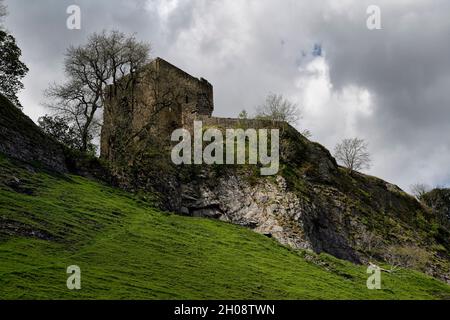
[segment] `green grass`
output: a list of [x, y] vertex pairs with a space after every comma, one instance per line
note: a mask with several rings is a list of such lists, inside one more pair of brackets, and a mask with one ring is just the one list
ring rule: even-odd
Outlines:
[[[213, 220], [185, 217], [159, 211], [143, 200], [131, 194], [76, 176], [56, 176], [41, 172], [33, 173], [0, 157], [0, 299], [435, 299], [450, 298], [450, 287], [442, 282], [414, 271], [403, 270], [393, 274], [382, 273], [382, 290], [367, 290], [366, 285], [366, 268], [333, 258], [327, 255], [316, 255], [283, 247], [273, 240], [241, 227]], [[77, 264], [81, 269], [81, 291], [71, 291], [66, 288], [66, 267]], [[6, 186], [13, 175], [21, 180], [20, 188]]]

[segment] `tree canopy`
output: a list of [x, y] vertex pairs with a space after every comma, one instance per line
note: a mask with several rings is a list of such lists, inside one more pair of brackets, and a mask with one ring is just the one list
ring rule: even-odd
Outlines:
[[301, 113], [298, 105], [290, 101], [279, 94], [269, 94], [266, 98], [265, 103], [261, 105], [256, 108], [256, 118], [272, 120], [273, 121], [283, 121], [287, 122], [292, 125], [296, 125], [301, 117]]
[[18, 91], [24, 88], [22, 80], [29, 70], [25, 64], [20, 60], [22, 52], [17, 45], [14, 37], [6, 32], [7, 31], [0, 30], [0, 92], [18, 107], [22, 107], [17, 97]]

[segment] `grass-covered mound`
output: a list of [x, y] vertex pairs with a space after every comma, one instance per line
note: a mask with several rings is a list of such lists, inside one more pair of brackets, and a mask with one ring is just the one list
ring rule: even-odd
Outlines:
[[[0, 157], [0, 299], [305, 299], [433, 299], [450, 298], [450, 286], [417, 272], [404, 270], [392, 274], [382, 273], [382, 290], [368, 290], [366, 286], [366, 268], [333, 258], [327, 255], [316, 255], [283, 247], [273, 240], [241, 227], [218, 221], [180, 216], [153, 209], [150, 201], [77, 176], [50, 175]], [[77, 264], [81, 269], [81, 291], [71, 291], [66, 288], [66, 267]]]

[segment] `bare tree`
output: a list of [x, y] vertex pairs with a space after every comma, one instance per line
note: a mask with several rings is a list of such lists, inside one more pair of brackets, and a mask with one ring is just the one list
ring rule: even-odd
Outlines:
[[[256, 108], [256, 114], [255, 118], [258, 119], [269, 120], [275, 122], [281, 121], [282, 122], [286, 122], [293, 126], [296, 126], [302, 117], [302, 113], [300, 107], [296, 104], [283, 97], [283, 95], [277, 94], [269, 94], [266, 98], [265, 103], [257, 107]], [[307, 128], [299, 132], [307, 138], [311, 138], [312, 134]]]
[[53, 105], [48, 105], [70, 128], [74, 128], [81, 142], [79, 149], [84, 152], [88, 150], [92, 138], [98, 134], [98, 130], [100, 126], [100, 120], [96, 111], [102, 106], [100, 98], [100, 94], [95, 93], [90, 90], [82, 83], [78, 81], [73, 81], [60, 85], [54, 84], [47, 89], [45, 93], [47, 97], [53, 100]]
[[380, 249], [383, 243], [383, 239], [372, 231], [365, 231], [367, 232], [362, 232], [360, 236], [362, 248], [367, 254], [369, 259], [369, 262], [372, 262], [374, 255], [378, 254], [378, 252]]
[[367, 152], [368, 147], [367, 143], [363, 139], [355, 138], [350, 139], [345, 139], [335, 147], [334, 155], [338, 161], [342, 163], [346, 167], [350, 173], [364, 169], [370, 168], [370, 155], [368, 151]]
[[384, 255], [384, 259], [391, 267], [391, 272], [397, 271], [402, 268], [410, 268], [423, 271], [425, 268], [427, 263], [431, 257], [431, 253], [421, 248], [414, 245], [408, 245], [404, 246], [396, 245], [388, 247]]
[[418, 183], [411, 186], [410, 189], [411, 192], [416, 199], [420, 201], [424, 195], [430, 191], [431, 190], [429, 186], [425, 184], [419, 183]]
[[298, 105], [294, 103], [283, 97], [283, 95], [275, 94], [269, 94], [266, 98], [265, 103], [261, 105], [256, 108], [256, 118], [263, 119], [267, 119], [273, 121], [284, 121], [292, 125], [296, 125], [301, 117], [301, 113]]
[[[140, 71], [149, 60], [150, 45], [136, 40], [135, 36], [130, 36], [118, 31], [104, 32], [95, 33], [89, 37], [87, 44], [76, 47], [71, 47], [67, 50], [65, 62], [65, 72], [68, 79], [64, 84], [53, 84], [46, 92], [46, 96], [52, 101], [46, 105], [78, 130], [82, 144], [81, 151], [86, 151], [91, 139], [96, 135], [100, 122], [98, 112], [104, 105], [106, 100], [116, 94], [118, 90], [129, 90], [131, 96], [133, 96], [135, 86], [140, 80]], [[105, 90], [110, 86], [111, 90]]]

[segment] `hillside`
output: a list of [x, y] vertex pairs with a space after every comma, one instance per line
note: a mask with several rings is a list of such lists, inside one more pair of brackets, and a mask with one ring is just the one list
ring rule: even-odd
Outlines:
[[[450, 283], [450, 248], [448, 240], [449, 228], [440, 224], [436, 214], [392, 183], [356, 172], [351, 174], [339, 166], [328, 150], [318, 143], [309, 140], [286, 122], [267, 119], [243, 119], [214, 117], [212, 113], [214, 109], [211, 86], [199, 88], [185, 83], [185, 74], [181, 77], [171, 77], [174, 68], [178, 75], [179, 69], [168, 63], [169, 68], [157, 71], [164, 81], [144, 83], [133, 95], [125, 88], [116, 87], [104, 107], [101, 145], [101, 158], [107, 162], [111, 173], [121, 188], [134, 192], [138, 191], [158, 196], [160, 208], [188, 216], [212, 218], [246, 227], [296, 249], [306, 249], [319, 253], [323, 252], [359, 264], [388, 263], [416, 269]], [[224, 159], [223, 150], [227, 150], [228, 143], [222, 139], [229, 129], [241, 129], [246, 141], [256, 144], [257, 136], [244, 129], [257, 130], [278, 129], [279, 135], [280, 170], [273, 176], [262, 176], [258, 165], [218, 165]], [[227, 145], [217, 149], [215, 165], [206, 165], [197, 159], [196, 164], [175, 165], [171, 158], [172, 143], [170, 134], [180, 127], [199, 137], [203, 148], [207, 149], [212, 138], [199, 136], [220, 132], [214, 139]], [[195, 157], [201, 156], [201, 150], [196, 150]], [[235, 147], [238, 139], [230, 139]], [[162, 88], [162, 83], [173, 87]], [[264, 149], [259, 146], [258, 153]]]
[[[347, 176], [325, 148], [304, 138], [293, 128], [283, 127], [282, 144], [282, 167], [278, 177], [261, 178], [251, 166], [173, 167], [165, 159], [166, 153], [150, 149], [135, 158], [128, 168], [136, 175], [124, 175], [133, 185], [118, 181], [122, 189], [114, 188], [101, 161], [71, 152], [41, 132], [32, 121], [5, 99], [0, 97], [0, 290], [0, 299], [22, 298], [57, 299], [63, 298], [144, 299], [376, 299], [450, 299], [450, 285], [409, 268], [419, 270], [448, 281], [448, 233], [433, 213], [396, 187], [379, 179], [359, 174]], [[382, 273], [382, 290], [368, 290], [366, 267], [369, 260], [390, 269], [386, 262], [407, 266], [392, 273]], [[77, 264], [82, 269], [82, 291], [72, 292], [66, 289], [66, 267]], [[179, 216], [160, 209], [172, 200], [171, 207], [179, 206]], [[393, 247], [398, 255], [385, 256]]]
[[4, 96], [0, 94], [0, 152], [9, 156], [40, 166], [60, 172], [67, 172], [66, 161], [64, 153], [64, 148], [53, 139], [45, 135], [34, 123], [34, 122], [25, 115], [7, 100]]
[[[278, 125], [280, 129], [280, 172], [275, 176], [261, 177], [258, 166], [242, 165], [219, 165], [207, 166], [197, 165], [175, 166], [171, 163], [170, 152], [161, 151], [167, 147], [158, 144], [150, 133], [128, 148], [127, 152], [116, 152], [121, 159], [112, 163], [114, 174], [118, 177], [123, 188], [134, 191], [151, 192], [158, 195], [162, 208], [189, 216], [213, 218], [234, 223], [276, 239], [281, 243], [299, 249], [308, 249], [318, 253], [325, 252], [338, 258], [361, 264], [386, 262], [416, 269], [448, 282], [450, 281], [450, 263], [449, 228], [441, 224], [435, 213], [396, 186], [381, 179], [359, 173], [349, 174], [339, 166], [326, 148], [305, 138], [291, 126], [282, 123]], [[223, 130], [230, 125], [243, 128], [255, 126], [255, 120], [213, 119], [209, 126]]]
[[[366, 267], [339, 260], [325, 254], [318, 255], [282, 246], [276, 241], [242, 227], [214, 220], [179, 216], [154, 209], [148, 200], [78, 176], [51, 174], [0, 156], [0, 299], [79, 299], [83, 298], [120, 299], [373, 299], [450, 299], [450, 286], [418, 272], [407, 270], [382, 275], [382, 290], [367, 290], [366, 285]], [[80, 266], [82, 273], [82, 290], [69, 292], [66, 287], [66, 267], [74, 264]]]

